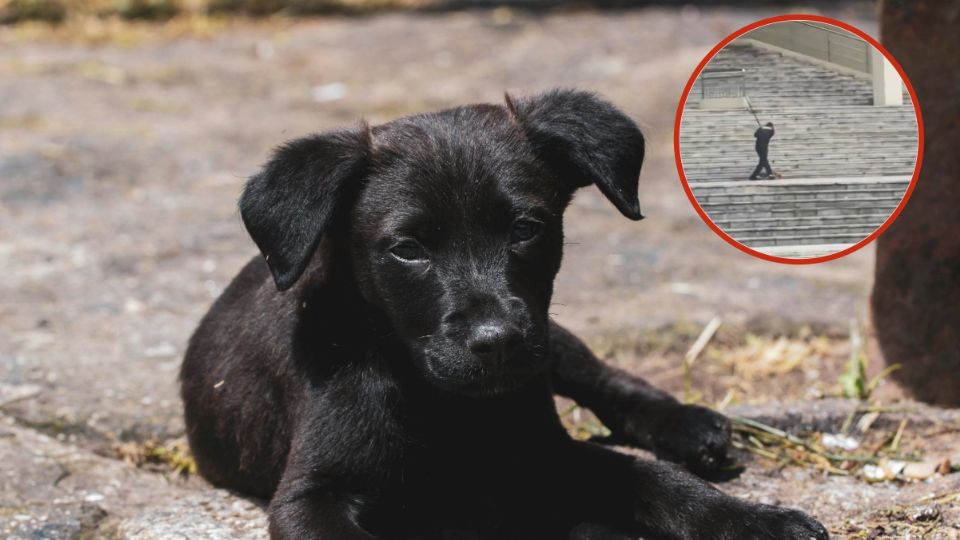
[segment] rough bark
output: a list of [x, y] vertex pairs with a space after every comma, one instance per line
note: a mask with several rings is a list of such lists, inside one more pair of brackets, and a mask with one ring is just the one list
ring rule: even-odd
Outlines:
[[960, 405], [960, 40], [956, 34], [960, 23], [960, 1], [917, 2], [910, 0], [886, 0], [881, 7], [881, 31], [883, 44], [901, 64], [915, 88], [922, 112], [926, 138], [922, 171], [913, 195], [897, 221], [878, 239], [875, 282], [872, 298], [872, 314], [878, 342], [886, 362], [903, 364], [895, 376], [916, 398], [924, 401]]

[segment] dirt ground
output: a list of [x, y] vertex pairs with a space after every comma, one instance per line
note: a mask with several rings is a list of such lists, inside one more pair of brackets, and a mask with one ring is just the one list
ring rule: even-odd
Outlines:
[[[680, 90], [703, 55], [726, 34], [776, 10], [684, 7], [601, 12], [580, 10], [534, 15], [504, 8], [447, 13], [390, 13], [360, 18], [176, 21], [161, 26], [97, 23], [81, 31], [48, 30], [38, 26], [0, 27], [0, 434], [0, 532], [13, 538], [262, 538], [263, 516], [258, 501], [246, 501], [170, 471], [185, 459], [177, 445], [184, 431], [175, 378], [186, 340], [206, 308], [255, 250], [242, 229], [235, 206], [242, 184], [275, 145], [297, 135], [367, 119], [375, 124], [404, 114], [470, 102], [501, 100], [504, 90], [520, 95], [558, 86], [594, 89], [638, 119], [647, 134], [649, 154], [641, 178], [641, 202], [648, 219], [636, 224], [623, 219], [596, 193], [584, 189], [567, 214], [568, 249], [555, 296], [554, 317], [583, 337], [601, 356], [676, 393], [805, 435], [837, 431], [857, 402], [821, 399], [839, 394], [850, 351], [849, 325], [865, 325], [873, 256], [871, 247], [837, 261], [811, 266], [778, 265], [753, 259], [721, 241], [698, 218], [681, 190], [672, 155], [672, 125]], [[745, 496], [804, 508], [820, 517], [838, 538], [960, 538], [960, 475], [953, 473], [911, 483], [898, 480], [867, 483], [858, 475], [827, 474], [820, 468], [743, 452], [748, 471], [720, 488]], [[896, 432], [903, 417], [902, 448], [922, 456], [948, 456], [960, 446], [958, 414], [903, 402], [875, 423], [875, 434]], [[720, 330], [690, 369], [690, 389], [684, 393], [683, 355], [713, 316], [722, 319]], [[877, 35], [872, 5], [839, 3], [825, 12]], [[591, 429], [589, 416], [560, 403], [573, 429]], [[872, 398], [892, 405], [900, 393], [884, 381]]]

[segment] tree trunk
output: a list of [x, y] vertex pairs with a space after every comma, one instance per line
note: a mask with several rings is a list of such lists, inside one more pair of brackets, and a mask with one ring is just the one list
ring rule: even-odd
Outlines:
[[921, 174], [911, 198], [901, 215], [877, 241], [876, 272], [872, 300], [872, 317], [878, 343], [886, 363], [903, 365], [895, 377], [919, 400], [960, 406], [960, 33], [960, 0], [921, 2], [910, 0], [884, 0], [881, 6], [881, 31], [883, 44], [900, 63], [916, 90], [925, 126], [925, 148]]

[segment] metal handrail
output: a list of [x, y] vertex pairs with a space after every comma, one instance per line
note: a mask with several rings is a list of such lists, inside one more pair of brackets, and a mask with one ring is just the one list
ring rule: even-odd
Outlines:
[[707, 95], [707, 80], [719, 80], [721, 79], [734, 80], [740, 79], [736, 85], [735, 96], [729, 96], [725, 95], [721, 97], [738, 97], [743, 95], [743, 78], [746, 70], [742, 68], [738, 69], [706, 69], [702, 70], [699, 77], [700, 81], [700, 91], [701, 99], [706, 99]]
[[739, 76], [745, 73], [745, 69], [741, 68], [742, 69], [705, 69], [701, 71], [701, 76], [706, 75], [711, 75], [710, 79], [711, 78], [718, 77], [726, 77]]

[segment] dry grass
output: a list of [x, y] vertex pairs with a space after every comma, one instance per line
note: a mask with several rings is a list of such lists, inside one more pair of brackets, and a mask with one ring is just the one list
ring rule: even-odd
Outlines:
[[10, 31], [0, 36], [0, 40], [19, 41], [51, 41], [87, 45], [106, 44], [124, 47], [136, 46], [151, 40], [169, 40], [182, 37], [205, 38], [213, 35], [236, 24], [236, 22], [224, 17], [186, 14], [177, 16], [162, 22], [123, 19], [117, 16], [103, 17], [80, 15], [73, 15], [55, 24], [39, 20], [23, 20], [13, 25]]
[[165, 441], [126, 442], [118, 444], [115, 448], [117, 457], [137, 467], [157, 472], [167, 473], [176, 476], [189, 476], [197, 473], [196, 463], [191, 454], [186, 439], [172, 439]]
[[107, 20], [112, 18], [130, 20], [165, 21], [184, 16], [193, 17], [228, 13], [260, 17], [282, 13], [293, 16], [330, 13], [358, 13], [387, 9], [415, 9], [429, 7], [436, 0], [0, 0], [0, 23], [19, 23], [27, 21], [40, 21], [57, 24], [87, 19]]
[[903, 539], [922, 540], [953, 540], [960, 539], [960, 526], [944, 515], [948, 513], [949, 506], [960, 499], [960, 492], [936, 494], [925, 497], [910, 504], [891, 507], [873, 513], [863, 518], [852, 520], [844, 530], [833, 531], [835, 536], [851, 540]]
[[[680, 322], [666, 327], [649, 330], [630, 330], [593, 337], [588, 343], [598, 356], [613, 364], [636, 374], [688, 401], [718, 406], [739, 403], [761, 403], [778, 400], [814, 399], [822, 397], [844, 395], [839, 380], [846, 366], [850, 351], [850, 341], [848, 337], [835, 331], [805, 327], [784, 327], [766, 328], [759, 325], [724, 323], [717, 328]], [[705, 343], [696, 343], [702, 337]]]
[[[730, 404], [812, 399], [831, 396], [859, 399], [862, 405], [852, 411], [838, 433], [811, 432], [797, 435], [745, 418], [734, 418], [735, 447], [766, 460], [774, 467], [791, 466], [814, 469], [830, 474], [856, 477], [866, 482], [921, 480], [935, 474], [950, 474], [960, 463], [951, 463], [939, 448], [926, 453], [925, 439], [934, 432], [955, 429], [941, 426], [932, 431], [911, 426], [904, 420], [908, 411], [868, 402], [873, 391], [895, 367], [869, 366], [862, 348], [859, 325], [852, 323], [848, 335], [803, 327], [767, 329], [762, 327], [726, 325], [716, 318], [704, 326], [680, 324], [650, 332], [629, 332], [592, 341], [593, 349], [608, 361], [638, 374], [689, 402], [697, 402], [723, 409]], [[562, 409], [568, 430], [575, 436], [586, 437], [597, 434], [603, 427], [592, 417], [572, 408]]]
[[606, 437], [610, 435], [610, 431], [588, 410], [583, 408], [569, 400], [564, 400], [558, 404], [559, 409], [558, 412], [562, 423], [571, 437], [577, 440], [588, 440], [595, 437]]
[[[891, 431], [873, 428], [879, 417], [884, 414], [899, 415], [904, 412], [896, 409], [864, 405], [853, 410], [839, 433], [815, 432], [798, 436], [751, 419], [733, 417], [734, 447], [774, 462], [778, 467], [789, 465], [820, 470], [828, 474], [854, 476], [868, 482], [891, 481], [923, 481], [935, 475], [945, 475], [960, 471], [960, 463], [952, 463], [949, 456], [937, 454], [926, 455], [923, 442], [929, 434], [907, 429], [909, 424], [905, 417]], [[851, 420], [859, 415], [860, 420], [856, 424]]]
[[782, 336], [775, 337], [746, 334], [743, 345], [727, 350], [712, 350], [712, 359], [719, 365], [728, 368], [732, 376], [749, 380], [781, 375], [798, 370], [802, 370], [805, 366], [819, 363], [828, 358], [833, 352], [833, 344], [830, 339], [820, 336], [803, 335], [793, 338]]

